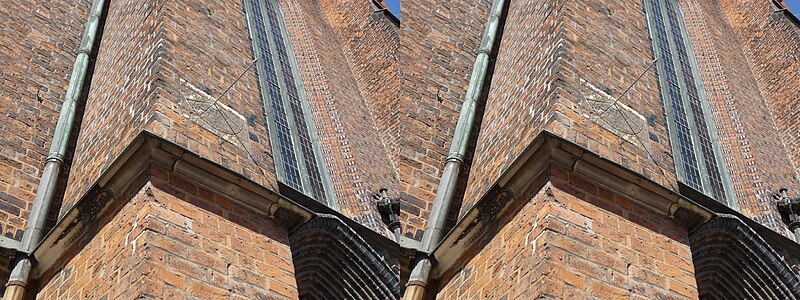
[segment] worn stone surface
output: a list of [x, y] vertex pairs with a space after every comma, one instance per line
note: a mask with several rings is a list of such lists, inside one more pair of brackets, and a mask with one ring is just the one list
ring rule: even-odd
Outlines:
[[626, 197], [611, 192], [554, 166], [550, 180], [540, 190], [532, 191], [533, 198], [491, 237], [489, 242], [451, 278], [443, 278], [437, 299], [537, 299], [542, 298], [571, 299], [597, 298], [602, 299], [694, 299], [698, 297], [687, 230], [665, 216], [657, 214]]

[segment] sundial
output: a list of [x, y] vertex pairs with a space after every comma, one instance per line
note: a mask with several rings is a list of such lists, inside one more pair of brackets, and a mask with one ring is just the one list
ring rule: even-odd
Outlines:
[[180, 92], [181, 98], [179, 102], [180, 111], [184, 117], [193, 121], [201, 127], [210, 131], [225, 140], [235, 145], [243, 144], [246, 148], [250, 144], [244, 142], [248, 140], [248, 135], [246, 118], [241, 114], [219, 100], [211, 96], [208, 92], [201, 89], [182, 79], [180, 81]]
[[581, 79], [580, 93], [581, 97], [579, 104], [581, 113], [586, 117], [594, 121], [600, 126], [613, 132], [629, 142], [639, 145], [640, 143], [635, 139], [637, 135], [641, 141], [647, 140], [648, 126], [646, 118], [640, 113], [613, 97], [607, 92]]

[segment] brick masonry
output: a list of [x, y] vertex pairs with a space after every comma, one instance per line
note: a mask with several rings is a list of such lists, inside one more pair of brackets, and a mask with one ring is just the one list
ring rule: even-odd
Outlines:
[[0, 60], [3, 64], [0, 76], [0, 130], [3, 134], [0, 138], [0, 234], [17, 240], [21, 239], [31, 202], [34, 197], [58, 116], [81, 37], [91, 1], [50, 1], [45, 4], [31, 5], [30, 1], [3, 1], [0, 7]]
[[58, 270], [45, 279], [37, 297], [43, 299], [99, 298], [116, 299], [213, 298], [240, 299], [294, 299], [298, 297], [287, 231], [269, 218], [237, 205], [229, 199], [192, 184], [157, 167], [152, 167], [150, 179], [116, 215], [74, 256], [66, 259]]
[[94, 71], [95, 76], [86, 103], [82, 127], [79, 136], [74, 160], [62, 212], [82, 195], [99, 175], [104, 166], [108, 165], [142, 127], [144, 123], [133, 120], [150, 114], [152, 110], [151, 99], [144, 100], [146, 94], [152, 97], [152, 84], [155, 80], [152, 68], [157, 59], [156, 43], [157, 37], [151, 34], [159, 25], [158, 14], [151, 13], [155, 8], [154, 2], [132, 5], [123, 1], [115, 1], [108, 9], [108, 15]]
[[417, 239], [421, 239], [430, 208], [453, 135], [455, 126], [466, 89], [467, 84], [491, 1], [486, 0], [474, 1], [439, 1], [403, 0], [402, 5], [402, 22], [400, 34], [401, 43], [397, 58], [403, 69], [399, 95], [400, 101], [401, 138], [397, 162], [401, 191], [401, 217], [404, 235]]
[[[329, 170], [333, 187], [343, 214], [382, 233], [384, 227], [371, 196], [384, 186], [393, 194], [398, 192], [397, 177], [391, 156], [384, 143], [391, 130], [388, 124], [383, 132], [376, 126], [385, 118], [373, 110], [376, 105], [388, 104], [396, 101], [392, 88], [397, 85], [397, 65], [393, 54], [398, 43], [396, 28], [385, 16], [373, 21], [371, 17], [374, 7], [369, 1], [353, 1], [338, 3], [330, 3], [314, 0], [281, 1], [292, 45], [298, 60], [298, 64], [320, 140], [322, 152]], [[379, 88], [375, 83], [381, 83], [386, 85]]]
[[[192, 101], [192, 97], [217, 98], [247, 67], [252, 59], [241, 2], [228, 3], [188, 0], [173, 2], [150, 1], [134, 5], [121, 1], [114, 1], [110, 6], [103, 39], [100, 47], [95, 75], [89, 95], [75, 159], [75, 171], [71, 173], [62, 213], [81, 196], [101, 173], [140, 131], [146, 130], [169, 140], [263, 185], [276, 189], [273, 163], [263, 117], [263, 109], [258, 94], [254, 72], [247, 72], [219, 102], [219, 106], [210, 109], [200, 116], [206, 106]], [[232, 121], [232, 127], [220, 119], [223, 112]]]
[[489, 188], [504, 170], [541, 130], [548, 116], [552, 114], [554, 104], [553, 83], [558, 72], [554, 72], [556, 59], [563, 53], [563, 45], [559, 34], [562, 23], [563, 7], [555, 1], [515, 1], [510, 3], [509, 11], [503, 32], [503, 37], [497, 55], [495, 70], [477, 143], [476, 152], [464, 201], [461, 211], [466, 212]]
[[[248, 71], [210, 110], [204, 111], [253, 61], [241, 2], [224, 3], [196, 0], [172, 2], [147, 1], [134, 5], [124, 1], [111, 1], [83, 118], [79, 118], [74, 162], [67, 161], [74, 171], [63, 178], [65, 188], [62, 214], [70, 208], [141, 131], [147, 131], [163, 137], [274, 190], [277, 186], [271, 151], [254, 71]], [[281, 1], [290, 33], [290, 41], [299, 57], [300, 70], [327, 153], [326, 158], [345, 214], [379, 231], [384, 227], [371, 201], [371, 193], [387, 186], [394, 195], [399, 191], [396, 169], [384, 141], [397, 147], [398, 115], [395, 108], [399, 73], [395, 57], [399, 41], [398, 28], [385, 16], [372, 14], [376, 8], [370, 1], [321, 5], [320, 1]], [[26, 2], [5, 3], [0, 8], [9, 12], [1, 20], [7, 29], [2, 32], [3, 60], [14, 63], [2, 71], [2, 97], [14, 105], [3, 106], [3, 130], [21, 134], [2, 137], [0, 191], [0, 218], [5, 236], [20, 240], [29, 204], [33, 197], [65, 88], [77, 46], [90, 3], [83, 1], [75, 4], [45, 6], [34, 11], [22, 8]], [[222, 121], [224, 117], [231, 120], [233, 127]], [[44, 16], [54, 17], [45, 23]], [[22, 20], [39, 20], [35, 24]]]
[[[344, 181], [345, 186], [350, 186], [350, 193], [355, 194], [358, 202], [351, 201], [360, 211], [350, 215], [360, 222], [379, 223], [384, 227], [370, 196], [383, 187], [387, 188], [393, 196], [398, 194], [399, 188], [396, 164], [396, 150], [399, 137], [398, 104], [399, 66], [396, 56], [399, 45], [399, 27], [382, 13], [375, 13], [379, 8], [370, 1], [321, 1], [318, 5], [325, 13], [343, 48], [342, 52], [357, 84], [363, 103], [362, 107], [352, 105], [353, 101], [340, 100], [334, 107], [340, 110], [349, 110], [355, 118], [347, 126], [359, 131], [349, 138], [356, 154], [355, 164], [361, 172], [361, 178], [351, 176], [349, 181]], [[341, 169], [345, 171], [346, 163]]]
[[770, 108], [770, 112], [775, 120], [776, 127], [790, 156], [792, 163], [792, 167], [797, 171], [800, 166], [800, 134], [800, 114], [796, 114], [800, 107], [800, 75], [800, 58], [798, 54], [800, 50], [800, 30], [797, 23], [792, 23], [787, 17], [772, 13], [779, 9], [769, 1], [755, 1], [724, 0], [718, 1], [733, 28], [742, 42], [744, 51], [762, 94]]
[[[772, 201], [772, 195], [781, 187], [796, 187], [800, 185], [790, 154], [781, 137], [770, 104], [766, 102], [768, 91], [762, 89], [752, 68], [752, 56], [746, 49], [743, 37], [733, 26], [719, 1], [681, 0], [681, 6], [692, 46], [695, 53], [706, 93], [720, 139], [721, 149], [725, 158], [733, 186], [742, 213], [779, 232], [785, 233], [786, 229]], [[791, 88], [788, 82], [779, 84], [785, 88]], [[783, 69], [783, 65], [772, 65], [772, 68]]]
[[[559, 1], [511, 2], [475, 151], [463, 203], [459, 203], [462, 215], [480, 198], [542, 129], [562, 136], [665, 186], [677, 190], [675, 170], [664, 118], [665, 110], [660, 98], [654, 69], [644, 72], [653, 59], [642, 2], [596, 0], [579, 4]], [[777, 186], [798, 186], [794, 142], [798, 122], [792, 112], [797, 111], [795, 69], [796, 51], [785, 51], [783, 44], [797, 39], [798, 29], [786, 17], [771, 22], [769, 1], [681, 1], [695, 50], [718, 127], [734, 186], [744, 213], [781, 232], [769, 198]], [[450, 34], [449, 27], [438, 24], [427, 9], [416, 9], [418, 3], [410, 0], [403, 26], [400, 54], [404, 75], [401, 91], [401, 110], [405, 118], [399, 164], [406, 235], [418, 238], [435, 191], [441, 164], [449, 143], [455, 115], [425, 104], [427, 99], [437, 99], [447, 106], [451, 91], [456, 105], [464, 96], [455, 88], [443, 94], [440, 85], [466, 85], [469, 65], [444, 67], [444, 62], [454, 65], [464, 61], [452, 58], [452, 46], [438, 51], [440, 41], [483, 31], [480, 26]], [[480, 23], [479, 15], [463, 15], [472, 10], [470, 5], [445, 13], [451, 5], [437, 5], [435, 12], [447, 18]], [[599, 114], [628, 88], [632, 87], [619, 102], [623, 108], [614, 108]], [[432, 132], [419, 130], [430, 126], [440, 129]], [[447, 78], [438, 78], [442, 72], [452, 74]], [[613, 100], [597, 103], [597, 97]], [[724, 57], [714, 54], [718, 46]], [[420, 155], [438, 150], [438, 155]], [[426, 133], [423, 137], [415, 137], [415, 132]], [[446, 140], [434, 146], [441, 137]], [[644, 71], [642, 78], [632, 83]]]
[[[369, 194], [383, 185], [401, 197], [404, 234], [419, 240], [434, 196], [489, 7], [489, 1], [403, 1], [403, 23], [399, 30], [384, 17], [375, 18], [371, 2], [289, 0], [280, 1], [323, 148], [344, 213], [377, 230], [382, 230]], [[654, 70], [632, 84], [653, 60], [641, 2], [601, 0], [549, 1], [512, 1], [498, 55], [465, 194], [462, 213], [478, 200], [537, 135], [548, 130], [666, 186], [675, 187], [675, 174]], [[255, 73], [249, 70], [207, 114], [199, 113], [225, 90], [253, 60], [241, 2], [190, 0], [136, 2], [125, 0], [111, 2], [61, 212], [75, 203], [139, 133], [147, 130], [271, 189], [278, 189]], [[285, 228], [156, 168], [152, 179], [93, 240], [42, 283], [42, 298], [130, 296], [127, 286], [144, 286], [135, 293], [156, 297], [297, 297]], [[555, 168], [552, 181], [460, 272], [443, 284], [441, 298], [526, 297], [530, 295], [620, 297], [626, 296], [697, 298], [685, 230], [666, 218]], [[745, 212], [776, 229], [765, 195], [779, 185], [797, 186], [798, 147], [798, 50], [798, 29], [786, 19], [772, 19], [769, 1], [682, 0], [695, 50], [722, 138]], [[7, 1], [0, 5], [0, 59], [8, 64], [0, 73], [0, 91], [2, 131], [11, 133], [0, 138], [0, 222], [3, 236], [19, 239], [52, 133], [89, 2], [48, 4], [32, 10], [26, 1]], [[608, 113], [599, 113], [631, 85], [630, 91]], [[233, 129], [220, 121], [231, 118]]]
[[590, 298], [611, 299], [694, 299], [698, 297], [687, 230], [665, 216], [656, 214], [625, 197], [596, 186], [557, 167], [552, 167], [550, 179], [515, 216], [499, 229], [485, 246], [450, 278], [443, 279], [436, 299], [532, 299], [537, 298], [576, 299]]
[[[254, 71], [247, 72], [219, 101], [219, 105], [200, 115], [212, 101], [197, 103], [196, 98], [215, 99], [247, 68], [252, 59], [242, 4], [187, 0], [176, 3], [153, 2], [135, 8], [122, 2], [112, 2], [96, 69], [97, 79], [92, 84], [77, 152], [76, 171], [72, 173], [63, 212], [86, 191], [97, 177], [138, 132], [146, 130], [163, 137], [272, 189], [277, 190], [271, 152], [263, 117], [264, 109], [259, 98]], [[371, 194], [384, 185], [397, 192], [397, 182], [388, 153], [384, 147], [363, 93], [374, 99], [392, 94], [390, 90], [378, 92], [365, 87], [369, 72], [387, 71], [385, 78], [389, 87], [397, 80], [385, 68], [357, 68], [363, 82], [358, 82], [351, 67], [379, 59], [343, 46], [352, 45], [329, 37], [362, 32], [374, 34], [375, 49], [368, 49], [379, 54], [384, 47], [391, 51], [391, 29], [387, 19], [371, 21], [372, 5], [366, 1], [359, 11], [360, 21], [372, 24], [353, 33], [334, 29], [329, 15], [316, 2], [282, 1], [291, 43], [298, 57], [298, 63], [322, 144], [322, 148], [343, 213], [380, 232], [383, 226], [371, 200]], [[222, 114], [233, 121], [233, 127], [221, 121]], [[384, 35], [390, 35], [386, 40], [379, 40]]]
[[389, 17], [378, 11], [383, 8], [372, 4], [368, 1], [338, 1], [321, 1], [320, 5], [328, 16], [333, 28], [337, 30], [355, 78], [371, 114], [374, 119], [375, 126], [380, 134], [380, 138], [392, 161], [392, 171], [396, 171], [397, 157], [400, 140], [400, 119], [398, 90], [400, 81], [400, 66], [397, 60], [397, 54], [400, 44], [399, 27]]
[[[532, 1], [512, 2], [498, 56], [494, 77], [487, 101], [486, 110], [476, 148], [475, 160], [462, 208], [462, 214], [477, 201], [542, 130], [546, 130], [578, 144], [663, 185], [676, 188], [674, 170], [664, 119], [664, 112], [653, 69], [645, 72], [653, 60], [643, 7], [640, 2], [596, 0], [578, 3], [558, 1]], [[606, 110], [628, 87], [632, 87], [617, 104]], [[642, 74], [641, 79], [633, 83]]]

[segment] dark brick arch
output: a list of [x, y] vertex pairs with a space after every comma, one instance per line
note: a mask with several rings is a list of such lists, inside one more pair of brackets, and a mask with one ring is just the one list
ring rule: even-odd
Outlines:
[[300, 299], [398, 299], [400, 291], [399, 277], [360, 236], [338, 218], [328, 215], [319, 215], [290, 235], [292, 254]]
[[720, 215], [696, 231], [690, 236], [694, 263], [699, 295], [701, 299], [800, 299], [800, 280], [774, 250], [757, 234], [750, 227], [734, 216], [728, 215]]

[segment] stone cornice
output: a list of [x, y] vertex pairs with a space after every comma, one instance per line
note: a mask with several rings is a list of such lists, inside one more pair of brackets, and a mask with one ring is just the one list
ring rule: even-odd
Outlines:
[[[343, 221], [372, 245], [387, 250], [397, 247], [396, 243], [336, 212], [329, 208], [311, 203], [301, 204], [254, 182], [228, 169], [201, 157], [173, 143], [143, 130], [99, 178], [92, 187], [57, 223], [32, 253], [37, 263], [33, 271], [32, 277], [37, 278], [52, 268], [64, 255], [68, 255], [83, 246], [105, 225], [102, 221], [110, 219], [138, 190], [149, 178], [150, 167], [154, 165], [164, 169], [181, 178], [224, 196], [267, 217], [272, 218], [291, 232], [308, 222], [318, 213], [333, 214]], [[305, 202], [309, 199], [298, 199]]]
[[660, 214], [671, 217], [691, 231], [711, 220], [714, 214], [711, 210], [635, 172], [601, 157], [578, 145], [546, 131], [541, 133], [504, 173], [490, 190], [472, 207], [465, 214], [431, 254], [437, 263], [431, 275], [434, 278], [439, 278], [444, 274], [450, 273], [482, 246], [492, 238], [502, 224], [501, 220], [506, 220], [531, 198], [523, 196], [531, 194], [532, 189], [538, 190], [549, 178], [550, 167], [556, 165], [566, 170], [610, 191], [626, 196], [635, 202]]
[[529, 201], [531, 196], [549, 179], [551, 166], [555, 165], [608, 190], [625, 196], [642, 206], [674, 219], [691, 233], [720, 214], [734, 215], [740, 219], [774, 247], [784, 251], [800, 253], [800, 245], [724, 205], [701, 194], [682, 194], [649, 179], [636, 172], [604, 158], [574, 143], [544, 130], [502, 175], [491, 189], [472, 207], [464, 215], [431, 254], [437, 264], [430, 275], [435, 279], [452, 272], [490, 240], [503, 224], [502, 220], [507, 220]]

